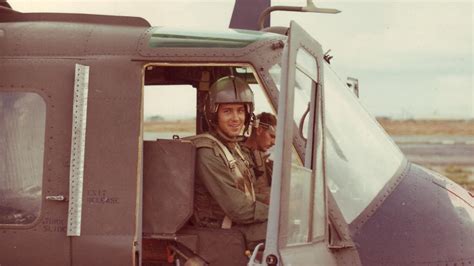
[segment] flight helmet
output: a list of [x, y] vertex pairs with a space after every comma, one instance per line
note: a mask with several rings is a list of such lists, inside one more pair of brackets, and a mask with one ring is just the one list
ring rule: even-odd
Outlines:
[[254, 95], [249, 85], [241, 78], [233, 76], [226, 76], [219, 79], [210, 87], [205, 109], [206, 120], [211, 127], [215, 129], [217, 125], [217, 111], [220, 104], [229, 103], [244, 103], [246, 112], [245, 119], [245, 125], [244, 132], [247, 132], [254, 110]]

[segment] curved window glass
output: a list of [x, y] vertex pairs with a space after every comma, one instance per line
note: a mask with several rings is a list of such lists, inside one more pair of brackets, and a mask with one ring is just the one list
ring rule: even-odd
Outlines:
[[312, 170], [305, 167], [299, 166], [293, 162], [291, 169], [288, 216], [288, 232], [287, 245], [305, 243], [309, 241], [308, 237], [309, 229], [309, 219], [311, 214], [310, 209], [310, 203], [311, 199], [310, 195], [311, 191], [311, 182]]
[[[291, 169], [289, 197], [288, 220], [288, 234], [287, 245], [300, 244], [309, 242], [314, 238], [324, 235], [325, 222], [324, 209], [324, 191], [319, 188], [323, 184], [322, 163], [322, 159], [318, 158], [320, 163], [317, 165], [316, 176], [314, 176], [314, 169], [311, 155], [313, 146], [313, 142], [312, 138], [314, 130], [322, 130], [319, 125], [314, 129], [309, 121], [313, 121], [313, 113], [311, 113], [311, 104], [316, 104], [311, 102], [315, 97], [317, 77], [317, 65], [316, 58], [309, 54], [305, 49], [299, 48], [296, 54], [296, 63], [293, 114], [294, 121], [299, 127], [292, 135], [301, 134], [302, 138], [306, 139], [305, 143], [306, 155], [304, 167], [293, 163]], [[294, 152], [291, 159], [294, 163], [299, 157]], [[313, 234], [309, 235], [311, 226], [313, 226]], [[317, 150], [321, 151], [321, 145], [319, 145]], [[314, 190], [315, 181], [317, 188]], [[318, 136], [320, 131], [316, 131]], [[311, 204], [312, 201], [317, 204]]]
[[361, 105], [354, 95], [327, 64], [324, 64], [325, 121], [327, 130], [325, 134], [326, 144], [326, 173], [329, 188], [342, 212], [347, 223], [352, 222], [373, 199], [400, 167], [404, 156], [386, 133]]
[[0, 224], [27, 224], [31, 223], [39, 216], [41, 201], [43, 166], [43, 159], [45, 135], [45, 128], [46, 106], [44, 101], [37, 93], [0, 92]]

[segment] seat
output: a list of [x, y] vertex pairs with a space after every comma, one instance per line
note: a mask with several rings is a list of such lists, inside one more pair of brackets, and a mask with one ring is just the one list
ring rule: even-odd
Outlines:
[[142, 247], [143, 252], [142, 257], [145, 265], [167, 265], [160, 262], [169, 260], [170, 244], [173, 250], [179, 249], [190, 257], [196, 254], [210, 265], [245, 265], [248, 259], [245, 255], [245, 240], [243, 234], [237, 229], [217, 229], [192, 227], [187, 224], [193, 213], [195, 166], [196, 147], [189, 141], [177, 139], [177, 140], [144, 141], [143, 176], [143, 217], [142, 224], [143, 240]]
[[195, 147], [191, 142], [179, 140], [144, 141], [143, 194], [143, 233], [150, 235], [174, 235], [179, 229], [183, 227], [192, 215], [193, 211], [194, 181], [195, 155]]

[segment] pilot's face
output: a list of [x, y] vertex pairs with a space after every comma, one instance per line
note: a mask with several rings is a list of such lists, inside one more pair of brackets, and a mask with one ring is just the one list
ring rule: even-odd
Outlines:
[[245, 108], [244, 104], [220, 104], [217, 113], [217, 118], [218, 126], [222, 133], [231, 138], [239, 136], [241, 134], [245, 121]]
[[262, 127], [258, 127], [260, 128], [257, 128], [257, 139], [256, 137], [258, 151], [259, 150], [265, 152], [269, 150], [275, 143], [275, 134], [274, 130], [267, 129]]

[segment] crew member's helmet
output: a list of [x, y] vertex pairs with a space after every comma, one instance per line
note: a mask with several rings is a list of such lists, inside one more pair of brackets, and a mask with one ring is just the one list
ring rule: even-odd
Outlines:
[[219, 107], [219, 104], [230, 103], [244, 103], [246, 112], [245, 123], [244, 133], [247, 131], [254, 111], [254, 96], [252, 91], [248, 84], [241, 78], [233, 76], [226, 76], [219, 79], [210, 87], [205, 109], [206, 120], [212, 128], [216, 128], [217, 124], [217, 111]]

